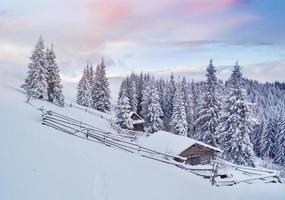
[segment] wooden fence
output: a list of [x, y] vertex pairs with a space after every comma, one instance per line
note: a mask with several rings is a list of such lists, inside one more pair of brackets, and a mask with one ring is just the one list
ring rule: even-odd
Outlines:
[[[51, 111], [43, 111], [42, 120], [42, 124], [53, 128], [68, 134], [81, 138], [89, 140], [94, 142], [101, 143], [107, 146], [120, 149], [130, 153], [135, 153], [141, 156], [158, 161], [169, 164], [174, 165], [182, 169], [205, 178], [210, 178], [212, 185], [223, 186], [232, 185], [243, 182], [247, 183], [253, 180], [259, 179], [269, 181], [274, 179], [280, 182], [278, 174], [276, 171], [251, 168], [233, 165], [237, 170], [241, 170], [246, 171], [243, 173], [249, 173], [250, 175], [247, 179], [241, 180], [223, 180], [217, 181], [216, 178], [219, 177], [217, 167], [221, 163], [217, 161], [211, 166], [206, 166], [200, 167], [188, 165], [174, 160], [176, 158], [177, 158], [185, 162], [186, 158], [179, 156], [157, 151], [140, 145], [134, 142], [137, 136], [131, 136], [125, 133], [125, 132], [117, 134], [99, 128], [91, 124], [85, 123], [81, 121], [68, 117], [59, 113]], [[229, 162], [228, 166], [232, 166]], [[255, 174], [257, 176], [252, 176]]]

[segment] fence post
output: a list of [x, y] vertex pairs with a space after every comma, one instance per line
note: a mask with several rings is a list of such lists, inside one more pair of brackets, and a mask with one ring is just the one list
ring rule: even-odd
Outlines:
[[86, 138], [88, 141], [89, 132], [88, 128], [86, 134]]
[[216, 180], [215, 180], [217, 176], [218, 172], [217, 164], [215, 163], [213, 166], [213, 171], [212, 169], [213, 173], [213, 174], [211, 178], [211, 184], [214, 185], [216, 184]]

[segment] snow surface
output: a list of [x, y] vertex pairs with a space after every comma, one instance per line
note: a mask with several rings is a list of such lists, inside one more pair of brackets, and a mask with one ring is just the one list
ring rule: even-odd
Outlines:
[[144, 146], [155, 150], [161, 152], [175, 155], [179, 155], [182, 152], [195, 144], [199, 144], [201, 145], [217, 151], [221, 151], [219, 149], [201, 142], [184, 136], [178, 135], [173, 134], [165, 131], [159, 131], [155, 133], [144, 139], [140, 140], [140, 143]]
[[120, 200], [144, 200], [161, 199], [165, 200], [188, 199], [217, 199], [221, 200], [248, 199], [285, 199], [285, 184], [241, 184], [231, 187], [214, 187], [210, 185], [209, 181], [176, 167], [145, 158], [116, 149], [66, 134], [46, 126], [41, 125], [41, 114], [36, 108], [43, 106], [47, 109], [50, 109], [92, 124], [105, 129], [113, 131], [106, 120], [94, 116], [75, 108], [61, 108], [43, 101], [32, 101], [33, 106], [25, 103], [25, 95], [17, 88], [21, 83], [17, 81], [5, 81], [6, 77], [1, 73], [0, 82], [0, 89], [1, 93], [0, 106], [0, 200], [7, 200], [74, 200], [82, 199], [87, 200], [109, 200], [113, 199]]

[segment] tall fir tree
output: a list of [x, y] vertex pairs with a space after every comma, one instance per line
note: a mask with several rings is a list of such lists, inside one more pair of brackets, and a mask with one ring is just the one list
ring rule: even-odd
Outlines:
[[193, 108], [193, 99], [191, 95], [191, 84], [187, 82], [185, 77], [183, 77], [181, 84], [182, 101], [183, 100], [185, 106], [186, 118], [188, 130], [187, 131], [187, 136], [193, 138], [194, 135], [193, 134], [192, 129], [194, 121], [193, 120], [194, 111]]
[[47, 98], [47, 90], [48, 86], [47, 79], [46, 56], [45, 49], [43, 41], [44, 40], [40, 37], [34, 49], [31, 57], [30, 58], [31, 61], [28, 66], [29, 69], [27, 79], [26, 77], [25, 82], [22, 86], [22, 87], [25, 91], [27, 96], [27, 101], [28, 103], [31, 97], [36, 98]]
[[197, 126], [195, 124], [196, 119], [198, 118], [199, 108], [199, 97], [195, 82], [192, 80], [190, 87], [190, 91], [191, 97], [190, 95], [191, 101], [191, 106], [192, 114], [188, 113], [188, 115], [190, 114], [190, 125], [189, 129], [190, 133], [189, 134], [191, 138], [197, 139], [198, 137], [197, 130]]
[[46, 49], [46, 54], [47, 74], [47, 79], [48, 87], [47, 89], [48, 99], [51, 103], [52, 102], [56, 101], [59, 105], [64, 106], [64, 97], [62, 91], [63, 86], [62, 86], [59, 72], [59, 68], [56, 62], [56, 55], [53, 48], [53, 44], [51, 47], [51, 49]]
[[225, 103], [224, 112], [225, 114], [222, 118], [222, 122], [219, 127], [219, 131], [221, 134], [220, 142], [223, 152], [221, 157], [232, 162], [240, 165], [251, 166], [255, 166], [254, 160], [254, 156], [253, 147], [249, 136], [253, 130], [253, 126], [256, 124], [256, 120], [253, 116], [252, 108], [252, 104], [247, 101], [246, 92], [243, 87], [244, 87], [244, 80], [242, 74], [240, 70], [240, 66], [236, 62], [236, 64], [230, 78], [229, 83], [230, 91]]
[[130, 102], [131, 110], [135, 112], [137, 112], [137, 108], [138, 104], [137, 95], [136, 84], [134, 79], [135, 78], [131, 76], [130, 79], [128, 76], [127, 81], [127, 94]]
[[163, 128], [163, 123], [161, 119], [163, 115], [162, 109], [161, 109], [159, 101], [159, 97], [157, 89], [155, 86], [154, 81], [148, 81], [145, 86], [145, 88], [143, 91], [142, 111], [142, 115], [145, 121], [145, 131], [151, 133], [157, 132]]
[[92, 104], [92, 94], [91, 87], [88, 76], [88, 67], [85, 68], [83, 72], [82, 77], [79, 82], [77, 88], [77, 102], [78, 104], [83, 106], [90, 107]]
[[137, 88], [137, 112], [140, 116], [141, 114], [142, 108], [142, 104], [143, 90], [143, 86], [144, 82], [143, 77], [143, 73], [141, 72], [138, 78], [136, 86]]
[[173, 107], [174, 101], [173, 103], [176, 87], [176, 83], [174, 79], [174, 75], [172, 74], [171, 74], [169, 83], [168, 81], [166, 87], [164, 98], [164, 105], [162, 107], [165, 109], [163, 110], [164, 116], [164, 123], [166, 126], [166, 130], [170, 130], [171, 128], [171, 126], [169, 126], [169, 123], [171, 119], [173, 112]]
[[95, 81], [94, 69], [91, 61], [90, 64], [88, 61], [87, 66], [87, 72], [89, 81], [92, 88], [93, 90], [93, 86]]
[[106, 75], [106, 67], [104, 63], [104, 60], [102, 59], [101, 63], [97, 66], [95, 74], [95, 79], [92, 91], [93, 93], [93, 103], [92, 107], [99, 111], [104, 112], [109, 112], [110, 110], [110, 92], [108, 79]]
[[122, 88], [121, 95], [118, 99], [118, 101], [116, 113], [116, 123], [122, 128], [129, 129], [133, 128], [132, 121], [130, 117], [130, 113], [131, 109], [130, 102], [126, 91], [125, 88]]
[[274, 161], [276, 164], [285, 165], [285, 121], [282, 121], [279, 125], [279, 127], [276, 138], [275, 145], [276, 147], [274, 153]]
[[171, 129], [173, 133], [180, 135], [187, 136], [188, 130], [188, 126], [186, 116], [186, 109], [185, 104], [183, 98], [181, 84], [178, 84], [176, 88], [174, 99], [174, 103], [173, 112], [170, 124], [172, 127]]
[[260, 150], [260, 156], [264, 158], [274, 158], [275, 156], [275, 152], [277, 147], [275, 146], [278, 133], [278, 122], [276, 118], [271, 118], [267, 123], [264, 131], [262, 134], [261, 138], [262, 144]]
[[250, 136], [251, 141], [253, 145], [253, 149], [255, 153], [257, 156], [261, 156], [261, 151], [260, 153], [261, 149], [262, 141], [261, 142], [262, 135], [264, 131], [264, 122], [261, 122], [261, 123], [254, 126], [252, 134]]
[[201, 109], [198, 114], [198, 116], [195, 122], [195, 126], [199, 127], [199, 132], [198, 139], [206, 143], [216, 147], [218, 146], [218, 142], [217, 127], [219, 123], [219, 119], [221, 114], [221, 105], [220, 100], [217, 94], [217, 83], [216, 70], [213, 64], [213, 60], [210, 60], [210, 63], [207, 69], [207, 73], [206, 75], [207, 79], [206, 88], [206, 92], [204, 96], [203, 101], [201, 105]]

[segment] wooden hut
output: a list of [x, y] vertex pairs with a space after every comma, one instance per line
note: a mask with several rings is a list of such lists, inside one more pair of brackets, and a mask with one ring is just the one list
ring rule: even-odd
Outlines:
[[[221, 152], [220, 150], [211, 146], [205, 144], [201, 144], [201, 142], [199, 142], [191, 145], [180, 153], [179, 156], [187, 158], [186, 163], [187, 164], [193, 165], [204, 164], [209, 164], [213, 158]], [[177, 161], [179, 161], [178, 159]]]
[[[165, 131], [160, 131], [151, 135], [143, 141], [143, 145], [154, 150], [164, 153], [175, 155], [186, 158], [185, 163], [192, 165], [205, 164], [209, 164], [213, 158], [215, 158], [221, 151], [221, 150], [212, 146], [196, 140], [189, 138], [185, 136], [176, 135]], [[179, 162], [183, 162], [184, 161], [178, 158], [178, 157], [174, 159]]]
[[143, 132], [144, 130], [144, 121], [137, 113], [133, 112], [132, 111], [129, 115], [132, 122], [133, 128], [131, 130], [135, 131], [139, 131]]

